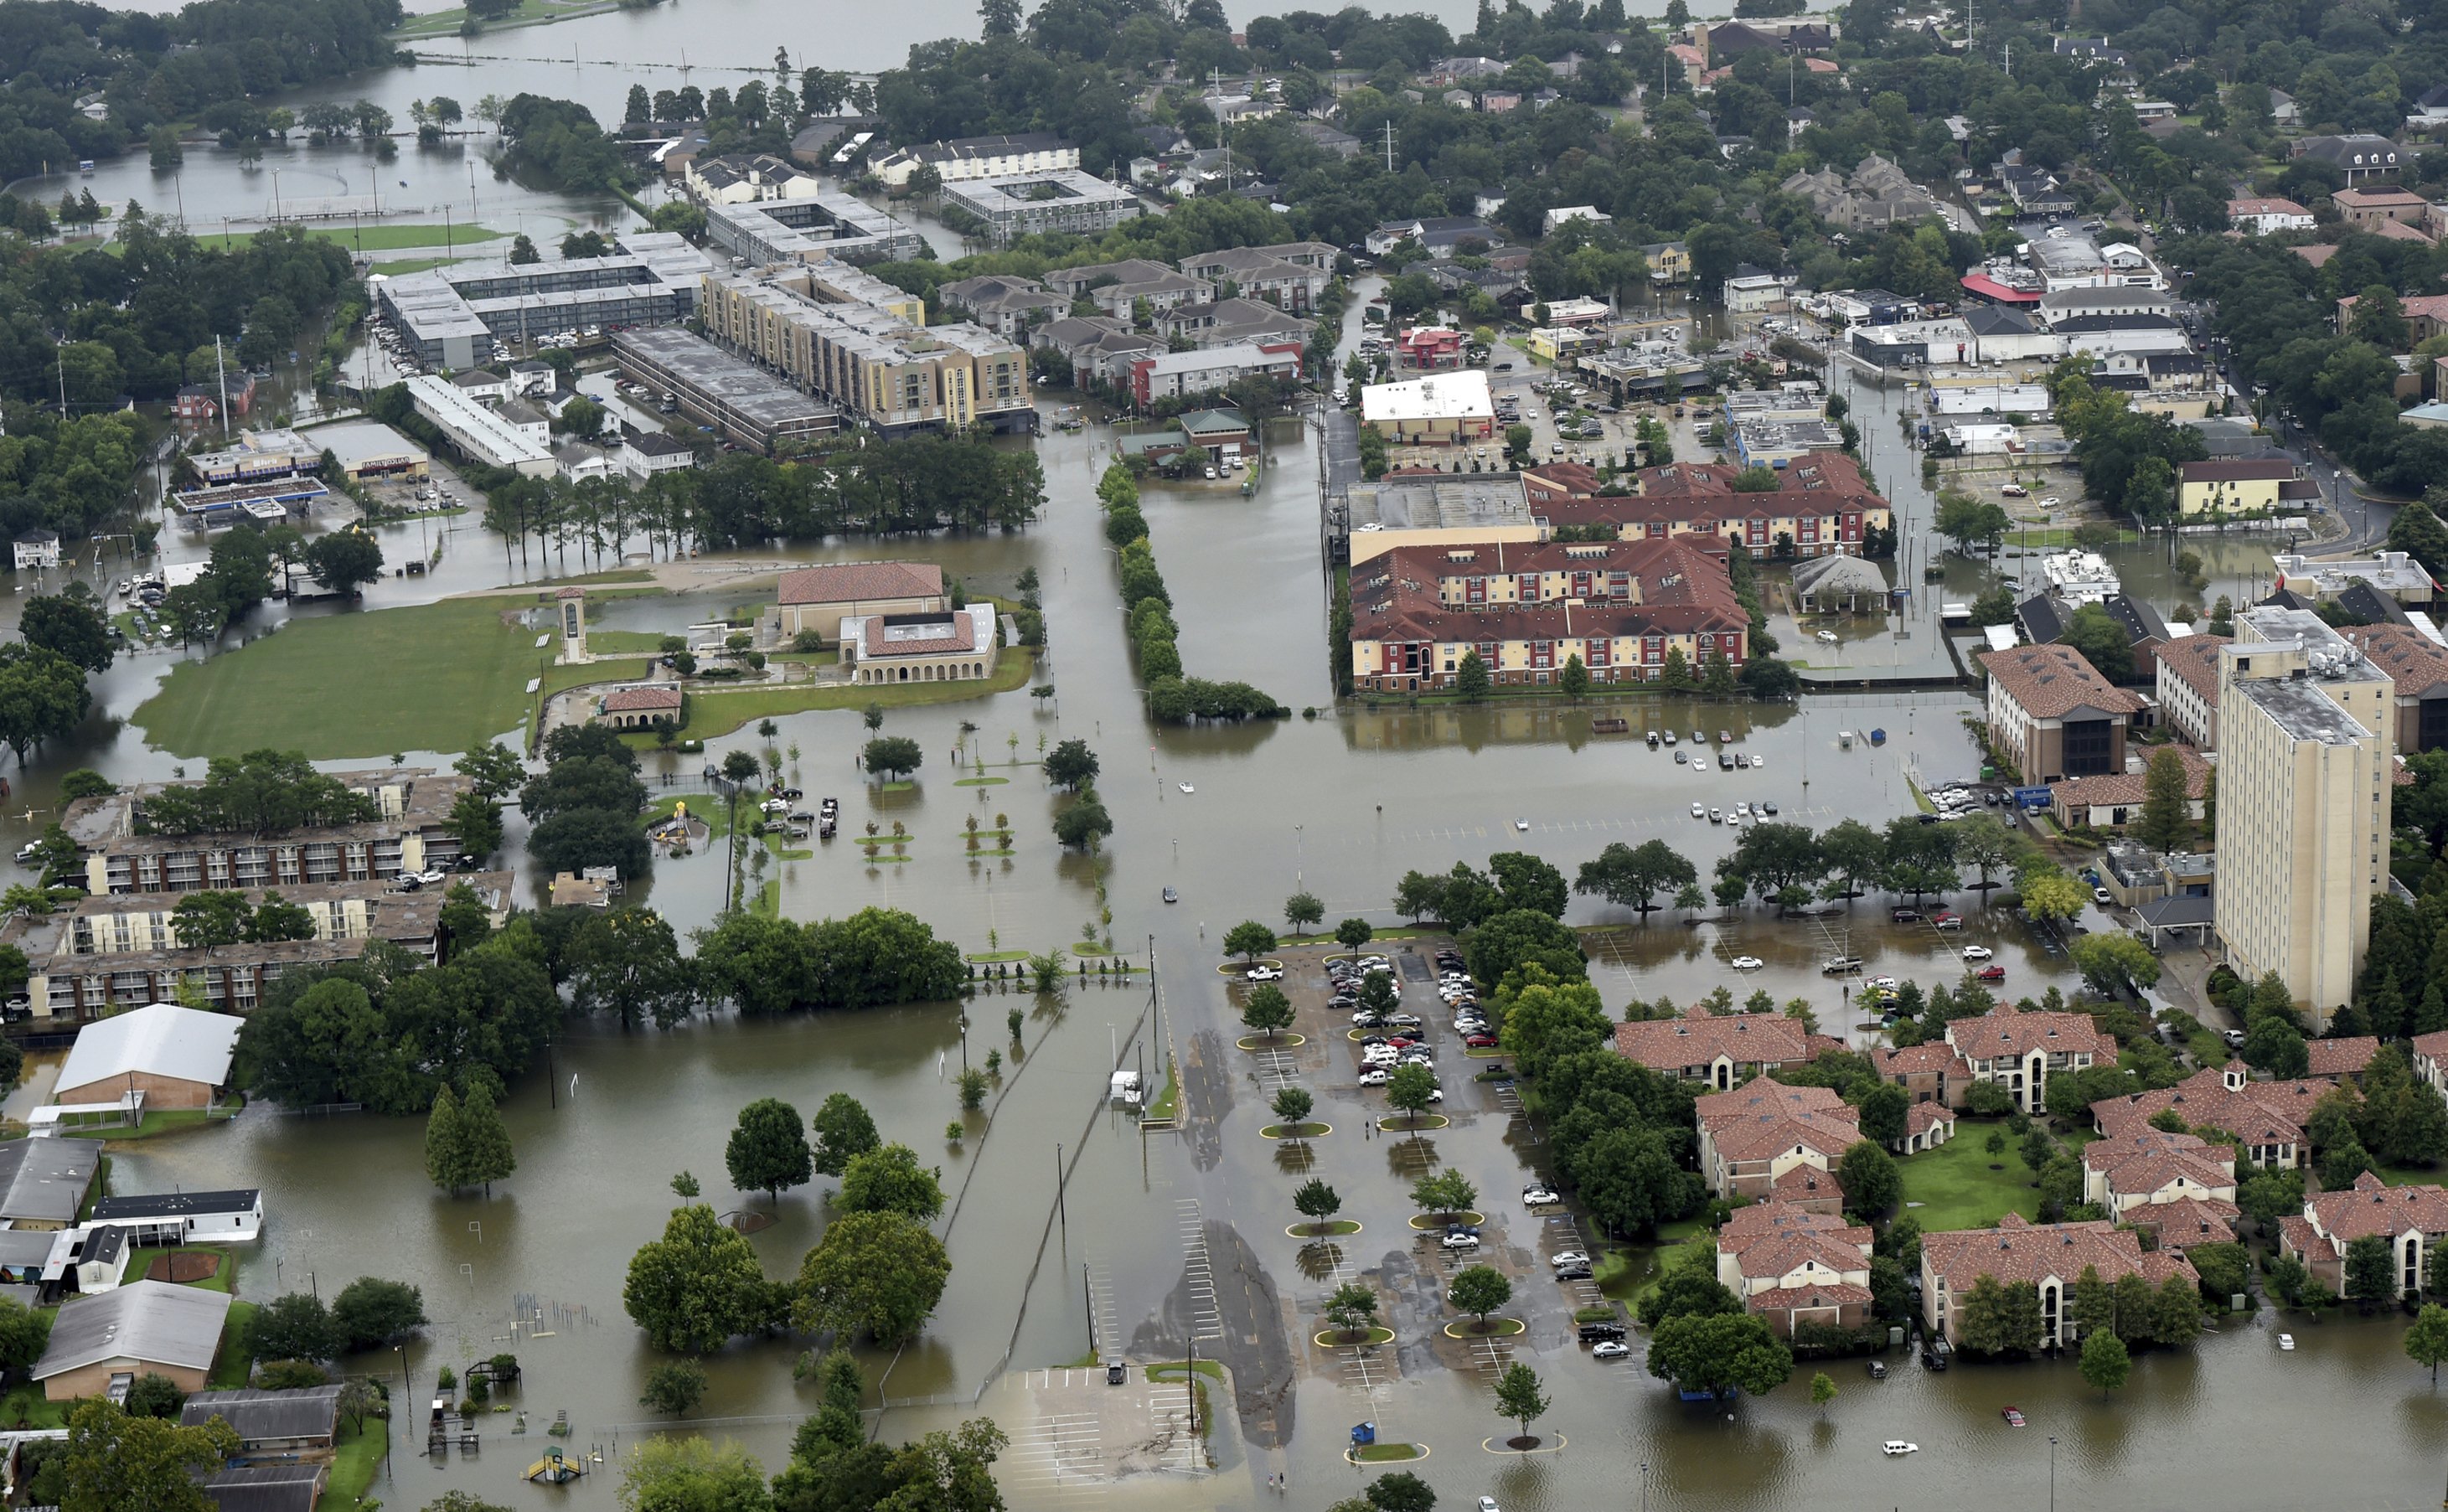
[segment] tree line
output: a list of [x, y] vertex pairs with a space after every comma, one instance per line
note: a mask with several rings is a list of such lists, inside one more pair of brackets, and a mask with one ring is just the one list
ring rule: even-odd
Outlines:
[[1116, 545], [1126, 622], [1145, 687], [1148, 717], [1160, 723], [1180, 723], [1192, 718], [1239, 719], [1287, 717], [1290, 711], [1252, 685], [1236, 681], [1215, 682], [1184, 674], [1169, 590], [1155, 562], [1135, 475], [1118, 461], [1100, 476], [1097, 491], [1105, 514], [1105, 535]]
[[[398, 0], [208, 0], [163, 14], [115, 11], [71, 0], [22, 0], [0, 12], [0, 55], [15, 60], [8, 85], [0, 90], [0, 181], [14, 180], [87, 158], [114, 157], [159, 126], [189, 120], [216, 105], [391, 64], [399, 56], [386, 36], [403, 18]], [[104, 120], [90, 120], [74, 106], [81, 94], [102, 91], [109, 108]]]

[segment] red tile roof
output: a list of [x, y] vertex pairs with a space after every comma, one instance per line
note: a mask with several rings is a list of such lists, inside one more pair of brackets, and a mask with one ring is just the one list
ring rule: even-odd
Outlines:
[[1979, 1018], [1953, 1020], [1946, 1026], [1945, 1040], [1970, 1061], [2018, 1057], [2038, 1050], [2054, 1053], [2084, 1053], [2113, 1060], [2116, 1052], [2115, 1040], [2100, 1031], [2088, 1014], [2061, 1012], [2022, 1012], [2001, 1007]]
[[683, 705], [683, 695], [679, 687], [671, 685], [652, 685], [619, 689], [604, 697], [602, 706], [605, 713], [676, 711]]
[[918, 656], [976, 650], [973, 622], [967, 613], [950, 614], [928, 635], [887, 639], [887, 616], [867, 617], [862, 639], [862, 655], [870, 658], [888, 656]]
[[1951, 1126], [1957, 1121], [1954, 1111], [1942, 1103], [1933, 1101], [1913, 1103], [1907, 1110], [1907, 1136], [1922, 1134], [1941, 1125]]
[[2350, 1190], [2321, 1193], [2306, 1199], [2305, 1215], [2328, 1242], [2331, 1252], [2341, 1254], [2355, 1239], [2374, 1234], [2392, 1238], [2413, 1231], [2434, 1237], [2448, 1233], [2448, 1190], [2430, 1184], [2388, 1186], [2371, 1172], [2364, 1172]]
[[1805, 1062], [1812, 1058], [1801, 1023], [1779, 1015], [1744, 1015], [1722, 1017], [1710, 1016], [1623, 1023], [1615, 1028], [1617, 1052], [1655, 1070], [1673, 1072], [1712, 1063], [1722, 1055], [1739, 1064], [1761, 1063], [1769, 1065]]
[[2379, 1040], [2374, 1036], [2322, 1038], [2308, 1042], [2309, 1075], [2316, 1078], [2338, 1078], [2360, 1074], [2366, 1069], [2379, 1049]]
[[2320, 1098], [2334, 1089], [2330, 1081], [2307, 1080], [2279, 1082], [2245, 1081], [2239, 1091], [2227, 1090], [2222, 1068], [2205, 1068], [2174, 1086], [2094, 1103], [2091, 1110], [2102, 1132], [2113, 1136], [2129, 1133], [2164, 1109], [2173, 1108], [2189, 1126], [2210, 1126], [2237, 1136], [2246, 1145], [2304, 1143], [2305, 1123]]
[[[1734, 596], [1724, 562], [1679, 540], [1640, 540], [1620, 542], [1481, 546], [1478, 561], [1452, 561], [1453, 545], [1401, 547], [1374, 559], [1370, 579], [1354, 584], [1355, 641], [1458, 642], [1561, 640], [1747, 631], [1750, 620]], [[1630, 574], [1627, 598], [1595, 597], [1578, 604], [1556, 601], [1538, 605], [1470, 608], [1444, 603], [1439, 587], [1444, 578], [1509, 575], [1584, 570], [1605, 577], [1617, 571]]]
[[2087, 1269], [2096, 1269], [2099, 1278], [2112, 1284], [2130, 1274], [2138, 1274], [2155, 1286], [2172, 1274], [2198, 1281], [2190, 1263], [2165, 1252], [2143, 1253], [2136, 1235], [2104, 1220], [2035, 1225], [2010, 1211], [1993, 1230], [1942, 1231], [1922, 1235], [1924, 1266], [1959, 1298], [1982, 1275], [1990, 1275], [2002, 1284], [2036, 1283], [2053, 1277], [2071, 1284]]
[[1874, 1300], [1867, 1286], [1844, 1282], [1826, 1282], [1763, 1292], [1746, 1299], [1746, 1307], [1754, 1313], [1850, 1304], [1865, 1305]]
[[1806, 1162], [1789, 1167], [1783, 1175], [1773, 1177], [1770, 1184], [1770, 1196], [1778, 1204], [1835, 1200], [1841, 1204], [1845, 1192], [1840, 1177], [1834, 1170], [1822, 1170]]
[[1944, 1040], [1923, 1042], [1909, 1047], [1878, 1049], [1871, 1052], [1878, 1069], [1884, 1077], [1898, 1078], [1909, 1075], [1933, 1074], [1967, 1078], [1973, 1075], [1969, 1063]]
[[1839, 1215], [1811, 1212], [1781, 1198], [1772, 1198], [1734, 1209], [1717, 1232], [1717, 1249], [1725, 1253], [1764, 1233], [1817, 1232], [1846, 1230], [1852, 1227]]
[[[2049, 785], [2053, 799], [2069, 807], [2139, 807], [2147, 796], [2148, 771], [2106, 774], [2060, 779]], [[2207, 794], [2210, 764], [2190, 746], [2178, 744], [2163, 748], [2173, 752], [2187, 775], [2187, 798], [2201, 800]]]
[[2164, 642], [2155, 651], [2157, 661], [2175, 675], [2214, 709], [2218, 703], [2218, 683], [2217, 667], [2220, 648], [2229, 642], [2230, 638], [2197, 633]]
[[2339, 632], [2363, 650], [2393, 679], [2395, 697], [2401, 699], [2427, 696], [2448, 683], [2448, 648], [2407, 626], [2386, 623], [2344, 628]]
[[863, 603], [895, 599], [941, 597], [944, 591], [941, 567], [931, 564], [888, 562], [831, 565], [793, 570], [780, 574], [777, 594], [779, 603], [785, 605]]
[[2428, 1060], [2435, 1064], [2448, 1064], [2448, 1029], [2414, 1037], [2410, 1044], [2416, 1057]]
[[1991, 679], [2033, 718], [2056, 718], [2083, 706], [2110, 714], [2138, 713], [2145, 705], [2136, 693], [2111, 685], [2080, 653], [2069, 645], [2053, 644], [2020, 646], [1979, 654], [1978, 658]]
[[1719, 1158], [1729, 1160], [1759, 1160], [1796, 1147], [1807, 1148], [1828, 1157], [1837, 1157], [1861, 1139], [1857, 1112], [1829, 1088], [1792, 1087], [1761, 1078], [1741, 1088], [1698, 1099], [1695, 1103], [1696, 1125], [1709, 1136]]

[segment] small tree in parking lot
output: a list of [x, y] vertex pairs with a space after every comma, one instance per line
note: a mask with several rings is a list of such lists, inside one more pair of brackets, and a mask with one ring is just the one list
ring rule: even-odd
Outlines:
[[1404, 1114], [1408, 1123], [1415, 1125], [1420, 1116], [1430, 1104], [1437, 1090], [1437, 1081], [1434, 1072], [1426, 1065], [1406, 1063], [1394, 1068], [1386, 1088], [1388, 1105]]
[[1272, 1038], [1294, 1022], [1294, 1009], [1288, 996], [1272, 983], [1263, 983], [1251, 989], [1240, 1018], [1246, 1027]]
[[1310, 1226], [1312, 1233], [1324, 1233], [1328, 1223], [1340, 1209], [1341, 1199], [1334, 1190], [1321, 1179], [1312, 1178], [1295, 1190], [1293, 1201], [1297, 1211], [1313, 1221]]
[[1324, 904], [1313, 894], [1304, 890], [1290, 896], [1284, 906], [1284, 914], [1296, 935], [1322, 921], [1324, 914]]
[[1372, 1289], [1357, 1283], [1345, 1283], [1329, 1295], [1325, 1308], [1325, 1314], [1329, 1322], [1344, 1336], [1366, 1335], [1375, 1323], [1379, 1301]]
[[1373, 972], [1364, 973], [1356, 997], [1361, 1008], [1381, 1018], [1394, 1011], [1399, 1005], [1399, 990], [1388, 973]]
[[1411, 1194], [1413, 1200], [1423, 1211], [1449, 1215], [1471, 1211], [1478, 1196], [1477, 1189], [1467, 1177], [1457, 1170], [1448, 1170], [1423, 1177], [1414, 1183]]
[[1512, 1294], [1511, 1283], [1502, 1273], [1486, 1265], [1472, 1265], [1456, 1273], [1449, 1291], [1449, 1298], [1456, 1309], [1475, 1314], [1477, 1331], [1485, 1332], [1487, 1314], [1504, 1306]]
[[1314, 1105], [1312, 1095], [1305, 1089], [1288, 1085], [1278, 1089], [1271, 1101], [1271, 1109], [1287, 1130], [1295, 1130], [1306, 1123]]

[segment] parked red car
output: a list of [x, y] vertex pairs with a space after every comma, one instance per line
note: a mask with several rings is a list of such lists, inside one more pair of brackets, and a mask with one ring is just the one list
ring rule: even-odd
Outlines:
[[2004, 967], [1998, 965], [1990, 965], [1976, 974], [1979, 981], [1985, 982], [1997, 982], [2005, 980], [2006, 972]]
[[1495, 1036], [1486, 1034], [1476, 1034], [1467, 1037], [1465, 1041], [1466, 1047], [1475, 1049], [1499, 1047], [1499, 1041]]

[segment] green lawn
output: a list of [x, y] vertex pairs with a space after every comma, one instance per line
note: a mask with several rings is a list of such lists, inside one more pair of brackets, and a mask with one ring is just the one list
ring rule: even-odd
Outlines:
[[454, 257], [421, 257], [373, 262], [371, 272], [390, 277], [394, 277], [431, 270], [443, 266], [449, 266], [467, 259]]
[[2387, 1185], [2438, 1184], [2448, 1179], [2448, 1173], [2438, 1167], [2375, 1165], [2374, 1171]]
[[[1905, 1157], [1895, 1162], [1903, 1178], [1904, 1212], [1910, 1213], [1926, 1232], [1978, 1228], [1996, 1221], [2011, 1211], [2037, 1220], [2039, 1195], [2012, 1144], [1996, 1158], [1984, 1149], [1990, 1126], [1966, 1121], [1955, 1138], [1937, 1148]], [[2003, 1169], [1990, 1171], [1993, 1161]]]
[[[309, 237], [337, 243], [349, 248], [374, 251], [432, 247], [454, 247], [508, 237], [509, 233], [474, 225], [445, 225], [441, 223], [415, 223], [352, 226], [322, 226], [308, 229]], [[195, 239], [200, 245], [224, 250], [251, 241], [256, 232], [206, 235]]]
[[[662, 641], [667, 638], [662, 632], [604, 630], [590, 628], [587, 633], [588, 648], [598, 654], [630, 652], [644, 654], [660, 654]], [[685, 641], [685, 636], [674, 638]]]
[[149, 742], [177, 756], [193, 757], [267, 747], [299, 752], [311, 759], [374, 757], [400, 751], [472, 749], [520, 725], [537, 701], [525, 691], [529, 679], [544, 677], [546, 689], [641, 676], [643, 661], [561, 667], [550, 664], [550, 646], [535, 647], [537, 634], [509, 616], [529, 605], [522, 597], [488, 597], [301, 620], [238, 650], [179, 666], [134, 716]]
[[[675, 738], [707, 740], [721, 737], [763, 718], [814, 710], [861, 709], [871, 703], [890, 708], [969, 700], [1027, 686], [1036, 667], [1034, 653], [1024, 648], [1008, 648], [1002, 651], [995, 674], [987, 679], [877, 687], [836, 683], [761, 685], [728, 691], [714, 691], [693, 683], [688, 690], [687, 722]], [[660, 744], [653, 734], [633, 734], [623, 737], [636, 748], [650, 749]]]
[[388, 1443], [388, 1425], [383, 1418], [369, 1416], [360, 1427], [352, 1430], [343, 1423], [335, 1442], [335, 1454], [322, 1500], [335, 1508], [354, 1508], [364, 1497], [381, 1463]]
[[1632, 1306], [1672, 1269], [1697, 1263], [1713, 1270], [1714, 1232], [1695, 1218], [1660, 1225], [1654, 1245], [1632, 1245], [1599, 1254], [1594, 1279], [1607, 1297]]
[[63, 1127], [62, 1134], [68, 1137], [112, 1139], [128, 1139], [144, 1138], [173, 1130], [198, 1126], [212, 1120], [214, 1114], [204, 1109], [172, 1109], [147, 1112], [142, 1116], [139, 1125], [132, 1127], [123, 1125], [106, 1127]]
[[46, 1399], [43, 1387], [31, 1383], [15, 1387], [0, 1399], [0, 1426], [9, 1428], [45, 1428], [64, 1426], [68, 1404], [51, 1402]]
[[207, 1384], [209, 1389], [241, 1389], [247, 1386], [252, 1365], [246, 1344], [258, 1304], [238, 1299], [231, 1304], [218, 1352]]

